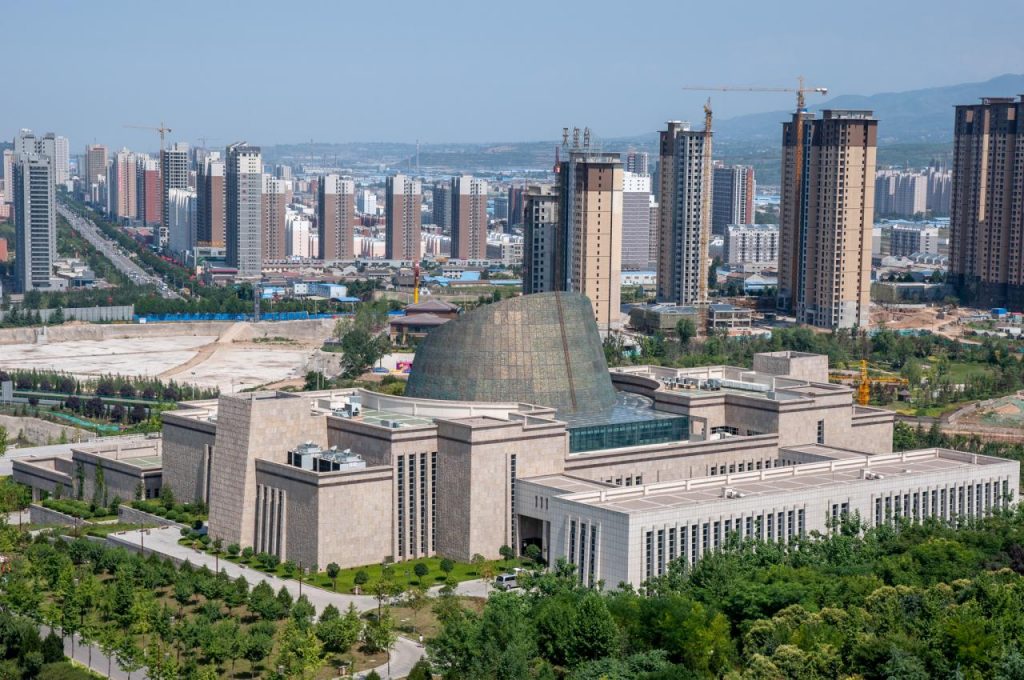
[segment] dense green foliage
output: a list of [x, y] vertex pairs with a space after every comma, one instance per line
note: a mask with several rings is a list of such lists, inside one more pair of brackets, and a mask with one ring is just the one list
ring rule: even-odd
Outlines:
[[359, 306], [354, 316], [340, 320], [337, 324], [335, 330], [336, 343], [342, 354], [342, 363], [341, 377], [347, 379], [357, 378], [372, 367], [390, 350], [391, 344], [386, 332], [388, 304], [382, 301], [377, 303], [364, 303]]
[[[14, 557], [10, 572], [0, 582], [0, 658], [22, 658], [45, 646], [46, 642], [23, 647], [24, 653], [4, 645], [10, 620], [27, 631], [44, 622], [58, 633], [52, 654], [61, 659], [61, 640], [75, 633], [77, 639], [93, 643], [124, 670], [134, 672], [145, 666], [151, 680], [202, 679], [247, 673], [238, 677], [278, 677], [273, 670], [282, 667], [286, 678], [311, 678], [325, 665], [335, 669], [341, 656], [360, 643], [367, 650], [385, 650], [394, 644], [394, 624], [386, 607], [368, 622], [352, 608], [343, 613], [329, 606], [315, 622], [315, 610], [305, 595], [296, 599], [284, 588], [276, 592], [263, 581], [250, 588], [244, 576], [233, 580], [223, 571], [216, 573], [205, 567], [195, 568], [187, 562], [180, 567], [151, 555], [144, 557], [83, 539], [64, 541], [40, 535], [33, 540], [0, 522], [0, 552]], [[37, 668], [50, 658], [30, 658]], [[18, 674], [4, 674], [0, 665], [0, 678], [20, 678]]]
[[893, 443], [894, 450], [899, 451], [933, 447], [938, 447], [1016, 460], [1022, 463], [1022, 480], [1024, 480], [1024, 444], [1012, 442], [985, 440], [976, 435], [952, 434], [942, 433], [937, 422], [927, 429], [920, 425], [915, 428], [903, 422], [896, 422], [894, 426]]
[[773, 328], [771, 337], [731, 337], [712, 335], [700, 343], [692, 340], [682, 343], [673, 338], [658, 335], [638, 338], [639, 351], [634, 357], [624, 353], [622, 339], [611, 335], [605, 342], [605, 355], [611, 366], [631, 362], [683, 367], [723, 364], [750, 367], [755, 353], [787, 350], [827, 355], [832, 368], [854, 368], [861, 359], [867, 359], [873, 370], [884, 370], [907, 379], [913, 392], [913, 405], [923, 408], [1003, 395], [1024, 388], [1024, 364], [1021, 360], [1020, 343], [997, 337], [982, 337], [976, 342], [962, 342], [932, 334], [904, 335], [884, 328], [872, 334], [842, 330], [830, 333], [816, 332], [808, 327]]
[[1014, 511], [954, 529], [936, 521], [863, 529], [856, 517], [828, 537], [809, 537], [788, 550], [775, 544], [739, 543], [703, 559], [692, 570], [679, 561], [639, 592], [627, 587], [607, 593], [580, 587], [572, 567], [564, 564], [532, 581], [533, 591], [494, 594], [480, 616], [455, 607], [444, 612], [442, 633], [428, 645], [433, 663], [449, 678], [557, 678], [605, 680], [731, 677], [739, 679], [812, 678], [1020, 678], [1024, 669], [1022, 612], [1024, 601], [1024, 513]]

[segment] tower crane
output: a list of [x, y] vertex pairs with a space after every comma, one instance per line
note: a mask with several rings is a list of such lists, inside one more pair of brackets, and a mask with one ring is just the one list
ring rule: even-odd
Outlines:
[[163, 151], [165, 147], [165, 134], [173, 131], [161, 121], [159, 126], [147, 126], [126, 124], [122, 127], [129, 128], [149, 130], [158, 132], [160, 136], [160, 150]]
[[[803, 164], [799, 160], [803, 158], [804, 134], [804, 119], [807, 112], [806, 105], [806, 94], [811, 93], [827, 95], [829, 91], [828, 87], [807, 86], [804, 78], [801, 74], [796, 88], [774, 87], [716, 86], [685, 86], [681, 89], [695, 91], [754, 92], [772, 93], [777, 92], [788, 92], [796, 94], [796, 111], [793, 119], [794, 129], [794, 158], [798, 160], [793, 165], [794, 171], [793, 181], [794, 196], [800, 196], [803, 192]], [[708, 130], [710, 127], [710, 107], [706, 104], [705, 109]], [[705, 145], [705, 155], [710, 147], [708, 134]], [[710, 158], [706, 156], [704, 161], [710, 165]], [[795, 268], [800, 263], [792, 263]], [[707, 285], [706, 280], [703, 285]]]
[[799, 75], [797, 88], [726, 86], [683, 86], [683, 90], [699, 91], [752, 92], [781, 92], [796, 93], [796, 113], [806, 113], [806, 94], [813, 93], [827, 95], [830, 90], [826, 87], [810, 87], [805, 85], [805, 78]]

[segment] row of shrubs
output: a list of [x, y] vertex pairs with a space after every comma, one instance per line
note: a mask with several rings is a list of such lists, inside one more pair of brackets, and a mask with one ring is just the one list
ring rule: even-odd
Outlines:
[[135, 509], [156, 515], [172, 521], [192, 526], [198, 522], [200, 527], [205, 518], [207, 510], [204, 504], [199, 503], [169, 504], [157, 499], [147, 500], [135, 500], [131, 505]]
[[116, 496], [110, 503], [109, 507], [103, 507], [93, 503], [81, 500], [47, 498], [40, 503], [43, 507], [82, 519], [89, 519], [99, 517], [106, 517], [117, 514], [117, 510], [121, 502]]
[[[180, 532], [183, 538], [187, 540], [200, 549], [223, 554], [244, 564], [250, 564], [254, 567], [267, 572], [276, 573], [280, 565], [283, 576], [290, 578], [298, 573], [299, 569], [298, 565], [290, 560], [282, 563], [278, 556], [267, 552], [256, 553], [252, 547], [242, 548], [239, 544], [234, 543], [224, 546], [221, 539], [211, 539], [208, 534], [200, 531], [201, 526], [195, 526], [191, 529], [182, 528]], [[317, 573], [317, 566], [313, 564], [311, 568], [303, 568], [306, 573], [313, 574]]]

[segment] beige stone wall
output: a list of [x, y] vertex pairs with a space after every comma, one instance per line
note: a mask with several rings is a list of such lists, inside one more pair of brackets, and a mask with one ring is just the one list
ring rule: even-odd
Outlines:
[[516, 479], [558, 473], [563, 470], [568, 445], [564, 427], [560, 424], [529, 426], [482, 418], [460, 420], [438, 421], [438, 507], [437, 552], [456, 559], [467, 560], [478, 553], [494, 559], [502, 545], [513, 545], [511, 480], [512, 476], [512, 457], [515, 456]]
[[392, 556], [392, 538], [394, 534], [391, 495], [394, 482], [392, 469], [368, 468], [364, 473], [347, 475], [344, 482], [321, 487], [320, 515], [318, 519], [319, 535], [319, 565], [322, 570], [329, 563], [334, 562], [345, 568], [380, 562]]
[[311, 416], [308, 398], [284, 393], [257, 392], [222, 396], [219, 401], [216, 439], [210, 477], [210, 535], [221, 538], [227, 543], [252, 544], [254, 540], [256, 478], [255, 459], [286, 462], [288, 450], [300, 443], [310, 441], [325, 447], [327, 436], [325, 416]]
[[787, 376], [800, 380], [812, 382], [828, 383], [828, 357], [824, 355], [804, 353], [784, 352], [756, 353], [753, 358], [753, 371], [779, 376]]
[[215, 443], [216, 424], [199, 421], [170, 414], [163, 414], [163, 483], [172, 490], [177, 500], [184, 502], [209, 501], [206, 497], [207, 483], [207, 450], [212, 451]]

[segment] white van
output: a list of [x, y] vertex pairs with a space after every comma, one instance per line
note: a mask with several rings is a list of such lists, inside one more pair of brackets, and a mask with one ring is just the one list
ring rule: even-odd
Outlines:
[[494, 584], [497, 589], [502, 590], [511, 590], [518, 587], [517, 583], [516, 574], [506, 573], [497, 576]]

